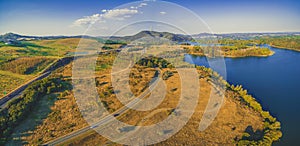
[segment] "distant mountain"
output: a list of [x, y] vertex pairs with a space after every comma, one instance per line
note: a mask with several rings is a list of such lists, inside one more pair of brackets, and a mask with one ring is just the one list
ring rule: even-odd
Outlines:
[[272, 37], [277, 36], [283, 36], [300, 35], [300, 32], [274, 32], [270, 33], [232, 33], [220, 34], [206, 33], [202, 33], [193, 35], [191, 36], [195, 39], [213, 38], [217, 38], [221, 39], [223, 38], [240, 39], [249, 39], [257, 37], [264, 37], [268, 36]]
[[7, 44], [14, 44], [20, 42], [18, 41], [33, 40], [49, 39], [53, 39], [70, 38], [83, 38], [81, 37], [88, 38], [94, 38], [92, 37], [83, 35], [75, 36], [29, 36], [21, 35], [13, 33], [7, 33], [3, 35], [0, 35], [0, 42], [3, 42]]
[[209, 39], [213, 38], [220, 39], [224, 38], [235, 39], [253, 39], [251, 38], [270, 36], [270, 37], [279, 36], [299, 36], [300, 32], [289, 32], [267, 33], [237, 33], [219, 34], [205, 33], [195, 34], [190, 36], [181, 34], [176, 34], [168, 32], [145, 31], [144, 31], [143, 31], [131, 36], [123, 36], [101, 37], [94, 37], [85, 35], [71, 36], [29, 36], [21, 35], [13, 33], [9, 33], [2, 35], [0, 35], [0, 42], [3, 42], [7, 44], [17, 44], [21, 42], [19, 41], [30, 40], [51, 39], [73, 38], [91, 38], [96, 39], [99, 41], [106, 42], [104, 41], [109, 40], [119, 42], [128, 42], [136, 40], [145, 37], [159, 37], [168, 39], [172, 41], [179, 42], [187, 42], [191, 41], [195, 39], [204, 39], [208, 38]]
[[167, 32], [163, 32], [149, 31], [142, 31], [134, 35], [130, 36], [119, 37], [115, 36], [109, 37], [109, 39], [121, 41], [133, 41], [141, 38], [148, 37], [159, 37], [168, 39], [172, 41], [179, 42], [191, 41], [193, 39], [192, 37], [180, 34], [175, 34]]
[[26, 36], [21, 35], [12, 33], [7, 33], [5, 34], [0, 36], [0, 41], [3, 42], [7, 43], [15, 41], [25, 40], [38, 39], [38, 37]]

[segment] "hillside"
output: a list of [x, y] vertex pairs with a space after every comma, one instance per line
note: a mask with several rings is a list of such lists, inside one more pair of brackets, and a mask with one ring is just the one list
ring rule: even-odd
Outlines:
[[192, 37], [180, 34], [176, 34], [167, 32], [163, 32], [149, 31], [142, 31], [134, 35], [130, 36], [119, 37], [115, 36], [110, 37], [110, 39], [115, 40], [132, 41], [145, 37], [159, 37], [169, 39], [171, 41], [180, 42], [191, 41], [192, 39]]

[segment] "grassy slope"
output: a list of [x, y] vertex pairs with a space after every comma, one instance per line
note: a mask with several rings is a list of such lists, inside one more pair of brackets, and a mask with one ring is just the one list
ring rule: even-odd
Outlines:
[[28, 75], [22, 75], [13, 73], [6, 71], [1, 71], [0, 69], [0, 76], [1, 80], [0, 85], [0, 97], [4, 96], [5, 92], [6, 94], [8, 93], [16, 88], [20, 85], [24, 83], [29, 79], [33, 77], [34, 76]]
[[[256, 112], [252, 110], [247, 107], [240, 104], [236, 99], [230, 98], [232, 95], [228, 94], [223, 106], [217, 117], [209, 128], [205, 132], [201, 132], [197, 131], [199, 125], [198, 125], [208, 101], [211, 91], [213, 87], [208, 83], [206, 79], [200, 79], [199, 82], [201, 85], [200, 91], [201, 93], [201, 98], [199, 102], [195, 112], [187, 125], [178, 133], [166, 141], [165, 141], [156, 145], [188, 145], [227, 144], [231, 144], [235, 143], [234, 137], [241, 138], [244, 131], [248, 126], [252, 126], [254, 130], [262, 129], [263, 127], [262, 117]], [[127, 113], [126, 116], [121, 117], [121, 121], [131, 124], [136, 125], [134, 124], [149, 125], [161, 121], [168, 116], [168, 114], [172, 108], [176, 107], [179, 97], [181, 91], [172, 91], [166, 98], [163, 103], [157, 108], [148, 112], [136, 112], [132, 110]], [[94, 132], [95, 133], [89, 133], [81, 137], [75, 139], [66, 144], [75, 145], [86, 145], [93, 144], [102, 145], [108, 143], [114, 145], [118, 145], [113, 143], [108, 140]], [[180, 86], [179, 77], [177, 73], [166, 81], [168, 86], [167, 90], [170, 91], [175, 88], [179, 88]], [[147, 117], [147, 120], [140, 123], [136, 121], [141, 121], [145, 117]], [[246, 117], [244, 115], [250, 115]], [[161, 109], [167, 109], [165, 110], [160, 110]]]
[[6, 62], [0, 65], [0, 70], [11, 71], [9, 72], [20, 74], [34, 74], [38, 73], [44, 69], [51, 63], [56, 59], [51, 58], [41, 57], [20, 57], [22, 58], [15, 59], [8, 62]]
[[[26, 80], [33, 78], [32, 74], [37, 74], [44, 69], [49, 65], [55, 60], [62, 57], [68, 53], [74, 51], [78, 44], [81, 38], [68, 38], [66, 39], [43, 40], [29, 41], [24, 41], [17, 45], [6, 45], [2, 43], [0, 45], [0, 71], [2, 72], [1, 76], [0, 89], [0, 97], [2, 97], [4, 92], [8, 93], [25, 82], [22, 78], [26, 78]], [[2, 74], [7, 71], [11, 73]], [[27, 74], [30, 76], [23, 76], [23, 74]]]

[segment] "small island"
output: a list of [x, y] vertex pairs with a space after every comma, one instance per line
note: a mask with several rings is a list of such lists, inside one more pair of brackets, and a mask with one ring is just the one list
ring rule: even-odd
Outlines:
[[211, 47], [205, 46], [194, 46], [187, 44], [181, 45], [181, 47], [188, 52], [188, 54], [200, 56], [215, 57], [219, 57], [221, 56], [231, 58], [250, 57], [265, 57], [272, 56], [274, 53], [274, 51], [273, 51], [268, 48], [264, 48], [253, 46], [243, 46], [241, 47], [233, 45], [220, 45]]

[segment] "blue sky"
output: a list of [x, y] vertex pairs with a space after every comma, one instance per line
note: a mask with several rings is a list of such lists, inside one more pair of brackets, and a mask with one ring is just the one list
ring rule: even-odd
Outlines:
[[[149, 14], [157, 12], [165, 16], [176, 15], [179, 19], [185, 18], [188, 22], [194, 20], [187, 14], [181, 13], [184, 9], [180, 11], [170, 10], [168, 6], [163, 7], [153, 6], [150, 10], [146, 10], [149, 5], [138, 8], [130, 8], [131, 4], [125, 4], [133, 1], [126, 0], [92, 0], [86, 1], [80, 0], [33, 0], [29, 1], [19, 0], [0, 0], [0, 34], [12, 32], [29, 35], [76, 35], [91, 32], [91, 30], [86, 31], [88, 25], [84, 26], [78, 26], [78, 22], [82, 22], [86, 23], [87, 19], [93, 19], [92, 15], [106, 22], [101, 24], [103, 30], [99, 31], [95, 34], [90, 35], [109, 35], [112, 31], [104, 30], [109, 28], [116, 23], [123, 21], [122, 26], [130, 22], [123, 19], [129, 18], [131, 22], [135, 16], [135, 20], [144, 17], [155, 17]], [[201, 17], [210, 28], [212, 32], [219, 33], [248, 32], [271, 32], [294, 31], [300, 31], [300, 1], [294, 0], [231, 0], [227, 1], [223, 0], [167, 0], [170, 2], [175, 3], [192, 11]], [[196, 29], [200, 26], [196, 23], [197, 25], [187, 27], [189, 33], [199, 33], [199, 31], [209, 31], [204, 29]], [[135, 33], [131, 28], [132, 32], [128, 29], [125, 33]], [[116, 11], [108, 11], [115, 8], [119, 10]], [[171, 31], [171, 30], [165, 27], [165, 31]], [[110, 19], [115, 16], [119, 19]], [[147, 16], [145, 11], [150, 11]], [[150, 3], [146, 1], [138, 3]], [[126, 13], [122, 17], [120, 13]], [[179, 24], [175, 22], [175, 25], [184, 25]], [[120, 25], [115, 25], [116, 29]], [[138, 6], [137, 2], [134, 6]], [[156, 17], [160, 17], [158, 14]], [[125, 5], [118, 7], [123, 4]]]

